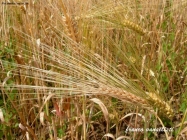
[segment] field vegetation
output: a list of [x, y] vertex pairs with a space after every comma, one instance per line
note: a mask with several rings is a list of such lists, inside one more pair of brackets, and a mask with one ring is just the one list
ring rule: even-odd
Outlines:
[[157, 139], [162, 140], [183, 140], [187, 139], [187, 19], [187, 1], [183, 0], [91, 0], [47, 0], [9, 1], [1, 0], [0, 13], [0, 133], [0, 139], [5, 140], [11, 140], [15, 139], [26, 140], [97, 140], [101, 139], [113, 140], [111, 139], [120, 140], [128, 139], [139, 140], [153, 140]]

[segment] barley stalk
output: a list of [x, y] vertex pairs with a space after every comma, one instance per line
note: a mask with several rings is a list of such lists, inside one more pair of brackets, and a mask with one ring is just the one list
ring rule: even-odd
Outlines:
[[[165, 102], [156, 96], [156, 94], [151, 93], [147, 94], [146, 98], [134, 94], [121, 88], [116, 87], [107, 83], [106, 79], [113, 81], [114, 80], [120, 84], [121, 81], [119, 81], [113, 77], [108, 73], [105, 72], [98, 68], [91, 66], [90, 62], [82, 61], [65, 54], [61, 52], [53, 52], [53, 59], [48, 54], [52, 52], [48, 46], [44, 46], [47, 53], [44, 56], [52, 62], [55, 61], [57, 62], [56, 66], [49, 64], [47, 65], [55, 68], [53, 69], [58, 69], [63, 72], [69, 72], [66, 74], [61, 74], [54, 71], [49, 71], [38, 68], [35, 65], [34, 67], [25, 65], [21, 59], [16, 57], [16, 61], [18, 59], [17, 70], [14, 70], [14, 75], [19, 77], [21, 69], [21, 75], [22, 79], [37, 79], [38, 81], [36, 85], [9, 85], [9, 88], [13, 88], [22, 89], [26, 94], [30, 88], [30, 90], [34, 89], [35, 90], [42, 90], [47, 92], [54, 91], [58, 92], [63, 91], [62, 96], [68, 96], [70, 92], [72, 92], [71, 96], [76, 95], [95, 95], [95, 94], [111, 96], [112, 97], [117, 98], [125, 102], [130, 103], [136, 106], [140, 106], [147, 109], [151, 111], [152, 106], [158, 108], [160, 113], [170, 118], [173, 116], [173, 111], [169, 105]], [[52, 83], [59, 84], [59, 87], [50, 87], [44, 86], [47, 81]], [[87, 75], [90, 80], [81, 79], [83, 73]], [[129, 86], [133, 91], [133, 86], [128, 85], [128, 82], [123, 81], [121, 85], [125, 84], [125, 86]], [[74, 64], [82, 64], [81, 68]], [[75, 72], [79, 74], [76, 78]], [[71, 69], [69, 71], [68, 68], [70, 65]], [[15, 64], [9, 63], [10, 66]], [[161, 113], [166, 111], [166, 114]], [[71, 77], [67, 75], [71, 74]], [[90, 81], [95, 81], [94, 83]], [[4, 84], [0, 86], [4, 86]]]

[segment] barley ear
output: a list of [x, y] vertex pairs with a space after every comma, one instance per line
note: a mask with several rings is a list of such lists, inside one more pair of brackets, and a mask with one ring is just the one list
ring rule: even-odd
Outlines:
[[164, 116], [168, 118], [172, 118], [174, 113], [173, 109], [171, 108], [169, 104], [162, 100], [154, 93], [146, 93], [148, 94], [148, 98], [147, 98], [151, 105], [152, 104], [155, 108], [156, 106], [159, 110], [159, 113]]
[[122, 25], [128, 28], [133, 30], [141, 35], [144, 35], [145, 33], [145, 29], [144, 29], [137, 24], [128, 20], [124, 20], [122, 23]]
[[61, 4], [63, 12], [65, 19], [64, 17], [65, 29], [69, 37], [73, 40], [78, 43], [79, 41], [77, 35], [77, 28], [75, 23], [77, 23], [72, 19], [74, 18], [70, 17], [65, 7], [65, 6], [61, 0]]
[[101, 86], [99, 86], [101, 87], [97, 89], [97, 91], [101, 92], [115, 98], [117, 98], [125, 102], [127, 102], [135, 105], [139, 105], [143, 107], [144, 108], [149, 108], [150, 106], [148, 102], [144, 99], [133, 94], [122, 89], [113, 87]]

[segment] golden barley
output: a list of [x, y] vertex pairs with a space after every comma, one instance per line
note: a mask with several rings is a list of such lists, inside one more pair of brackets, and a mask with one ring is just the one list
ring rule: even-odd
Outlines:
[[174, 113], [173, 109], [169, 106], [169, 104], [162, 100], [154, 93], [147, 93], [148, 95], [147, 99], [150, 103], [151, 104], [159, 109], [159, 113], [169, 118], [173, 118], [172, 117]]
[[144, 35], [145, 34], [145, 30], [137, 24], [128, 20], [124, 20], [122, 24], [123, 25], [130, 29], [131, 29], [140, 34], [140, 35]]

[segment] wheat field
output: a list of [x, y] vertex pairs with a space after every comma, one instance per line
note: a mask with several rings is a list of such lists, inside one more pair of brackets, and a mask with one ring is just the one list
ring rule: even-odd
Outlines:
[[186, 10], [187, 2], [183, 0], [137, 0], [133, 1], [127, 0], [105, 0], [101, 1], [93, 0], [45, 0], [27, 0], [11, 1], [1, 0], [0, 13], [0, 31], [1, 35], [0, 46], [0, 139], [41, 140], [86, 140], [113, 139], [117, 140], [130, 139], [142, 140], [163, 139], [171, 140], [175, 139], [182, 140], [187, 138], [187, 77], [187, 19]]

